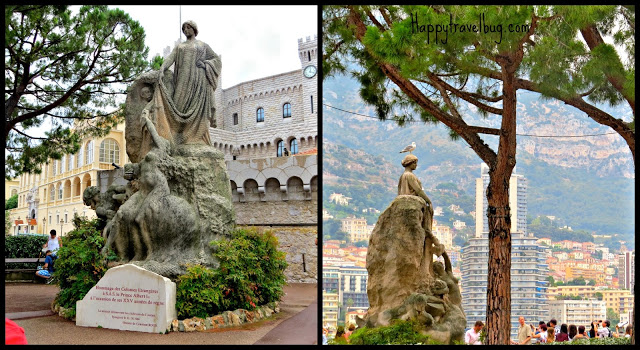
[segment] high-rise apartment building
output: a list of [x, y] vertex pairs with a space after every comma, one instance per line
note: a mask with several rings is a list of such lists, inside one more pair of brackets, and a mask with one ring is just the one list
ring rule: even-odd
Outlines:
[[[524, 176], [515, 174], [515, 169], [510, 181], [510, 188], [509, 199], [512, 217], [511, 282], [511, 334], [514, 339], [517, 335], [518, 318], [524, 315], [526, 322], [547, 319], [547, 306], [546, 291], [548, 283], [546, 279], [548, 267], [545, 261], [548, 247], [537, 244], [537, 238], [526, 232], [527, 198], [527, 182]], [[467, 318], [467, 325], [470, 329], [478, 320], [486, 322], [488, 258], [489, 251], [488, 242], [488, 227], [486, 215], [487, 210], [486, 189], [489, 179], [487, 166], [483, 164], [481, 170], [481, 178], [476, 179], [476, 234], [462, 249], [462, 276], [461, 285], [463, 302], [462, 306]]]
[[560, 324], [566, 323], [567, 325], [574, 324], [578, 326], [582, 325], [586, 326], [595, 320], [602, 320], [606, 319], [606, 305], [605, 301], [594, 299], [588, 299], [586, 300], [549, 300], [547, 317], [540, 319], [547, 321], [553, 318], [557, 320], [559, 325]]
[[[519, 232], [523, 233], [527, 232], [527, 179], [522, 175], [516, 174], [515, 166], [509, 182], [510, 189], [509, 198], [509, 204], [511, 216], [511, 232]], [[483, 233], [489, 233], [488, 220], [486, 215], [488, 204], [486, 196], [486, 192], [489, 182], [489, 168], [484, 162], [481, 166], [481, 177], [476, 179], [476, 237], [481, 237]]]
[[625, 289], [634, 290], [633, 286], [635, 281], [635, 250], [625, 252], [619, 255], [618, 262], [618, 271], [619, 289]]

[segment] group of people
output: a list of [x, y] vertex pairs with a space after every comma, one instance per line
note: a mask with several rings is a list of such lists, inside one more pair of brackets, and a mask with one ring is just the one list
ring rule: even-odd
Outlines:
[[[349, 324], [347, 329], [346, 331], [344, 326], [338, 326], [336, 330], [336, 335], [335, 333], [334, 341], [342, 339], [347, 342], [349, 342], [349, 338], [351, 334], [355, 331], [356, 327], [354, 324]], [[327, 345], [328, 344], [328, 340], [327, 336], [329, 332], [328, 327], [324, 326], [326, 327], [323, 327], [323, 345]]]
[[[519, 317], [518, 340], [511, 340], [511, 344], [516, 345], [524, 345], [531, 344], [534, 338], [540, 343], [546, 343], [572, 341], [578, 339], [614, 337], [620, 337], [619, 332], [619, 328], [616, 324], [615, 331], [610, 331], [610, 321], [606, 320], [592, 321], [591, 328], [587, 331], [585, 326], [581, 326], [562, 324], [558, 327], [556, 319], [552, 319], [547, 323], [540, 321], [538, 327], [534, 328], [534, 326], [525, 324], [525, 317]], [[475, 326], [467, 331], [464, 338], [465, 344], [476, 345], [482, 344], [480, 337], [481, 331], [484, 326], [481, 321], [476, 321]], [[625, 329], [624, 337], [632, 337], [632, 326], [628, 325]]]

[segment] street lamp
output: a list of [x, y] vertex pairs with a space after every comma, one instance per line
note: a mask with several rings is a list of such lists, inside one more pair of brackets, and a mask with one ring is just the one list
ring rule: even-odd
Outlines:
[[64, 219], [60, 219], [61, 228], [60, 233], [60, 238], [62, 235], [62, 230], [64, 222]]
[[46, 216], [44, 216], [42, 221], [43, 223], [43, 234], [46, 234]]

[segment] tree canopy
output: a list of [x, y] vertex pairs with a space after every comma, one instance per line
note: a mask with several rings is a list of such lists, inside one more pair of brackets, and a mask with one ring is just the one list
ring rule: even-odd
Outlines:
[[[74, 15], [67, 6], [23, 5], [5, 6], [5, 125], [4, 135], [5, 147], [5, 174], [7, 178], [30, 172], [39, 173], [41, 165], [51, 158], [60, 159], [64, 154], [77, 152], [83, 137], [90, 135], [98, 136], [107, 134], [110, 128], [122, 119], [122, 96], [126, 93], [127, 84], [150, 65], [146, 60], [149, 49], [144, 45], [145, 33], [141, 25], [120, 9], [110, 9], [105, 6], [83, 6]], [[47, 126], [49, 122], [52, 128], [41, 136], [34, 129]]]

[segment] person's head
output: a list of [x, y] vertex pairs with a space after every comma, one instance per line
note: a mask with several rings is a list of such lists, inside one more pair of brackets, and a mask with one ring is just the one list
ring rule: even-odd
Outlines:
[[568, 328], [567, 324], [565, 324], [563, 323], [560, 327], [560, 332], [563, 333], [568, 333]]
[[610, 327], [610, 322], [609, 320], [605, 320], [603, 323], [603, 327]]
[[625, 335], [628, 334], [628, 335], [632, 335], [632, 327], [631, 325], [627, 325], [626, 329], [625, 330]]
[[545, 323], [543, 323], [539, 325], [539, 329], [540, 328], [542, 332], [546, 332], [547, 331], [547, 327]]
[[547, 330], [547, 342], [551, 342], [555, 341], [555, 329], [552, 327], [548, 327]]
[[337, 338], [343, 336], [345, 332], [344, 327], [345, 326], [338, 326], [337, 329], [335, 337]]
[[525, 322], [525, 318], [522, 316], [519, 317], [519, 322], [521, 326], [524, 326]]
[[49, 255], [53, 253], [52, 252], [51, 250], [47, 250], [45, 253], [45, 255]]
[[543, 321], [539, 321], [539, 326], [543, 325], [544, 323], [545, 325], [547, 324]]
[[409, 154], [405, 156], [401, 163], [403, 167], [408, 168], [414, 170], [416, 169], [417, 165], [418, 158], [414, 155], [413, 154]]
[[586, 327], [582, 325], [578, 327], [578, 333], [580, 334], [584, 334], [585, 332]]
[[551, 319], [549, 322], [549, 326], [554, 327], [557, 325], [557, 320], [555, 319]]
[[182, 25], [182, 31], [185, 35], [185, 36], [189, 37], [191, 35], [188, 35], [189, 28], [190, 28], [192, 32], [194, 37], [198, 35], [198, 30], [197, 26], [195, 22], [191, 20], [186, 20]]
[[144, 100], [148, 102], [152, 99], [152, 91], [150, 87], [145, 85], [140, 90], [140, 97]]
[[57, 234], [56, 230], [52, 229], [50, 232], [50, 236], [51, 238], [55, 238]]
[[354, 324], [350, 324], [348, 328], [349, 331], [353, 332], [355, 329], [356, 328]]
[[474, 329], [476, 333], [480, 332], [480, 331], [483, 327], [484, 326], [483, 322], [478, 320], [478, 322], [477, 320], [474, 326]]
[[578, 333], [576, 325], [573, 324], [569, 326], [569, 330], [568, 334], [571, 339], [573, 339]]

